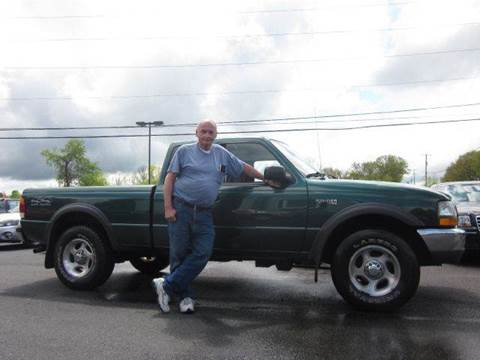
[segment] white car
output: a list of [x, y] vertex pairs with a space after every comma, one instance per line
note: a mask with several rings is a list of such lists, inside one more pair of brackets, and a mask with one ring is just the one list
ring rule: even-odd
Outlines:
[[8, 213], [0, 213], [0, 243], [4, 243], [17, 242], [22, 241], [17, 238], [16, 234], [17, 228], [20, 224], [20, 213], [16, 212]]

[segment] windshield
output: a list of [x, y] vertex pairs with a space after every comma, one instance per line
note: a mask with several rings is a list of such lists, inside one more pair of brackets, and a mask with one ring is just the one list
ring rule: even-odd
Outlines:
[[480, 183], [476, 184], [462, 184], [448, 185], [442, 190], [452, 196], [453, 200], [457, 202], [480, 202]]
[[7, 200], [8, 202], [8, 212], [11, 213], [18, 213], [19, 211], [19, 201], [17, 200]]
[[281, 142], [276, 140], [272, 140], [272, 142], [295, 167], [305, 176], [309, 174], [316, 173], [317, 170], [307, 163], [301, 158], [297, 156], [294, 152], [291, 151], [287, 145]]

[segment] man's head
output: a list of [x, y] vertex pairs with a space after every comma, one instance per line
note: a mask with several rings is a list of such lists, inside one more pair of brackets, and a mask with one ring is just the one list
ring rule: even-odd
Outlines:
[[196, 132], [196, 137], [197, 135], [199, 145], [205, 150], [209, 150], [211, 146], [217, 135], [217, 130], [216, 123], [212, 120], [207, 119], [202, 121], [197, 125]]

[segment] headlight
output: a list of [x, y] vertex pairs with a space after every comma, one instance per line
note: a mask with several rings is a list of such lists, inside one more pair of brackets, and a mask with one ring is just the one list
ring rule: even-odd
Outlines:
[[19, 224], [19, 221], [17, 220], [5, 220], [0, 222], [0, 227], [5, 226], [15, 226]]
[[472, 227], [471, 220], [469, 215], [459, 215], [458, 218], [458, 226], [461, 227]]
[[438, 203], [438, 212], [439, 224], [442, 226], [456, 226], [458, 223], [458, 217], [456, 208], [454, 204], [450, 201], [442, 201]]

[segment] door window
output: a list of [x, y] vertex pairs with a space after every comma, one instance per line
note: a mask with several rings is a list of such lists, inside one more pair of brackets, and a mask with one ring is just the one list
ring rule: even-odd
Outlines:
[[[235, 143], [233, 144], [221, 144], [223, 146], [241, 160], [250, 165], [262, 173], [267, 166], [279, 166], [280, 164], [274, 155], [266, 147], [261, 144], [255, 143]], [[224, 182], [227, 183], [246, 183], [253, 182], [257, 180], [242, 174], [239, 179], [227, 176]]]

